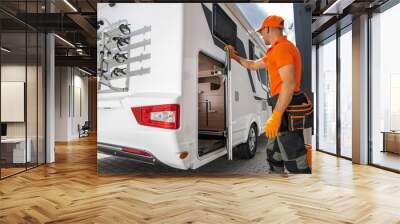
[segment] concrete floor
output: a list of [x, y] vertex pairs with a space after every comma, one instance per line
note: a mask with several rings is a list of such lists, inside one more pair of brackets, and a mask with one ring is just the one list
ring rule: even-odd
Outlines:
[[267, 141], [263, 135], [258, 138], [258, 146], [256, 155], [251, 160], [244, 160], [235, 158], [231, 161], [227, 160], [226, 156], [222, 157], [195, 170], [180, 170], [169, 167], [159, 165], [157, 166], [141, 163], [125, 158], [110, 156], [98, 153], [98, 159], [97, 163], [98, 167], [98, 172], [101, 174], [123, 174], [138, 175], [142, 174], [151, 175], [188, 175], [192, 174], [201, 175], [245, 175], [263, 175], [268, 174], [269, 167], [266, 161], [266, 145]]

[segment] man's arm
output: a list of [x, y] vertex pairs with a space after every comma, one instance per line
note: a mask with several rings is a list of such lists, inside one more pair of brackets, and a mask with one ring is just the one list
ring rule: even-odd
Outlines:
[[239, 63], [244, 67], [248, 69], [253, 70], [263, 69], [265, 68], [265, 64], [263, 60], [262, 59], [254, 60], [248, 60], [241, 57], [237, 55], [234, 55], [233, 58], [235, 60]]
[[296, 84], [294, 70], [294, 66], [293, 64], [289, 64], [282, 67], [278, 70], [282, 81], [282, 84], [280, 92], [277, 103], [274, 110], [283, 114], [287, 107], [290, 103], [294, 92], [295, 90]]
[[264, 59], [254, 60], [248, 60], [239, 56], [235, 54], [235, 50], [233, 46], [229, 45], [227, 45], [224, 47], [224, 51], [227, 51], [225, 50], [230, 49], [230, 57], [235, 60], [244, 67], [251, 70], [256, 70], [265, 68], [265, 64], [263, 60]]

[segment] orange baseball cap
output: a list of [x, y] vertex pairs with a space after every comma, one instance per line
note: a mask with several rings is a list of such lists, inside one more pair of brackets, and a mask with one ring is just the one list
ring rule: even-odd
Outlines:
[[274, 15], [270, 16], [266, 17], [263, 22], [257, 30], [256, 28], [256, 32], [260, 32], [263, 28], [267, 27], [276, 28], [283, 28], [284, 26], [284, 19], [282, 17]]

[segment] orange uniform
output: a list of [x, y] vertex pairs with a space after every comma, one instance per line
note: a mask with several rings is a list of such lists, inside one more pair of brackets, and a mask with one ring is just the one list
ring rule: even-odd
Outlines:
[[286, 36], [283, 36], [276, 41], [267, 51], [267, 54], [262, 58], [267, 68], [267, 71], [269, 75], [269, 79], [271, 96], [279, 95], [281, 89], [282, 81], [280, 77], [279, 70], [282, 67], [286, 65], [292, 64], [294, 65], [296, 85], [295, 90], [296, 92], [300, 91], [301, 79], [301, 69], [302, 71], [301, 62], [301, 55], [299, 51], [295, 45], [286, 39]]
[[[268, 138], [267, 149], [267, 160], [270, 166], [271, 173], [283, 173], [285, 168], [292, 173], [312, 173], [307, 161], [307, 151], [304, 144], [304, 140], [303, 131], [299, 130], [289, 131], [288, 125], [288, 117], [286, 113], [274, 110], [272, 114], [265, 124], [264, 129], [265, 133]], [[283, 83], [279, 73], [279, 69], [287, 65], [293, 64], [295, 76], [295, 92], [300, 91], [301, 77], [301, 56], [299, 50], [291, 42], [287, 40], [285, 36], [281, 36], [268, 50], [266, 55], [262, 58], [269, 76], [270, 90], [271, 96], [276, 96], [280, 94], [281, 88]], [[284, 28], [284, 19], [276, 15], [272, 15], [267, 17], [256, 31], [261, 33], [265, 39], [268, 32], [263, 31], [265, 27], [274, 28]], [[290, 132], [288, 134], [278, 135], [281, 130]], [[276, 106], [276, 101], [270, 103], [273, 108]], [[280, 126], [283, 120], [283, 127]], [[278, 99], [276, 97], [271, 99]]]

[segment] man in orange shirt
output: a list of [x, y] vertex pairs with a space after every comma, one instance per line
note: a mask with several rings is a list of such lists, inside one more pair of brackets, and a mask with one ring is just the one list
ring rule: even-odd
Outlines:
[[268, 138], [267, 151], [267, 159], [272, 173], [285, 173], [285, 168], [292, 173], [312, 173], [307, 162], [307, 153], [304, 142], [304, 138], [302, 130], [294, 131], [289, 131], [287, 121], [287, 116], [285, 112], [288, 106], [292, 101], [293, 95], [300, 91], [301, 75], [301, 56], [299, 51], [295, 45], [286, 39], [283, 33], [284, 21], [281, 17], [273, 15], [266, 18], [261, 25], [256, 31], [262, 36], [266, 45], [271, 45], [264, 57], [258, 60], [248, 60], [236, 55], [232, 46], [229, 45], [224, 48], [230, 48], [231, 55], [230, 56], [244, 67], [251, 70], [266, 69], [269, 75], [269, 82], [273, 112], [271, 116], [265, 124], [264, 129], [265, 133]]

